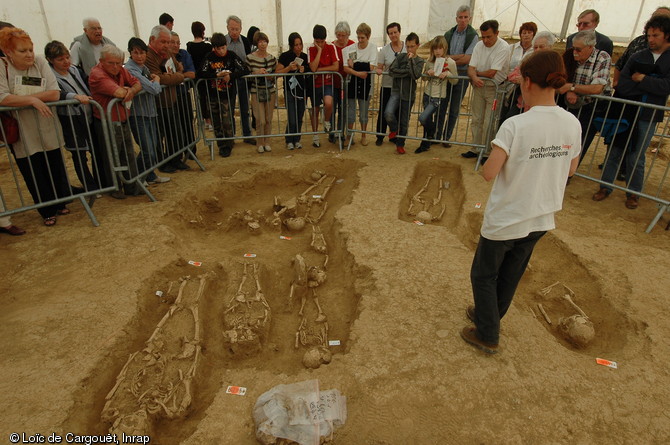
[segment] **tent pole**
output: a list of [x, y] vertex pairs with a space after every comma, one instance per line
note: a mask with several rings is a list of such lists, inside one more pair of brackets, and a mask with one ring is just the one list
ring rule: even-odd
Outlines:
[[568, 26], [571, 17], [574, 6], [574, 1], [576, 0], [568, 0], [566, 7], [564, 19], [559, 38], [562, 40], [566, 39]]
[[[512, 28], [510, 32], [510, 36], [508, 37], [512, 38], [514, 34], [514, 31], [516, 28], [521, 1], [519, 0], [517, 2], [517, 6], [514, 20]], [[519, 38], [520, 40], [520, 35]]]
[[276, 8], [275, 6], [276, 14], [277, 41], [280, 55], [283, 51], [283, 44], [284, 40], [283, 35], [282, 9], [281, 0], [275, 0]]
[[210, 25], [209, 26], [210, 30], [214, 30], [212, 7], [212, 0], [208, 0], [208, 4], [209, 18]]
[[53, 40], [52, 38], [50, 29], [45, 11], [43, 3], [43, 0], [40, 0], [39, 3], [44, 24], [47, 36], [49, 41]]
[[[384, 28], [385, 30], [389, 22], [389, 0], [385, 0], [384, 9]], [[388, 34], [384, 31], [383, 38], [383, 46], [385, 46], [388, 42]]]
[[640, 8], [639, 8], [635, 23], [629, 39], [629, 41], [632, 41], [636, 36], [641, 16], [642, 10], [644, 8], [645, 0], [642, 0], [640, 4]]
[[135, 7], [134, 0], [129, 0], [129, 4], [133, 26], [134, 34], [136, 37], [140, 37], [138, 25], [137, 20], [136, 11]]

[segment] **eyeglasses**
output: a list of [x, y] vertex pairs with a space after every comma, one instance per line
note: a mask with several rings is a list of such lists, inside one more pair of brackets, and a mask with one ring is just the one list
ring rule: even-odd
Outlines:
[[586, 49], [588, 47], [581, 47], [573, 46], [573, 51], [576, 52], [580, 53]]

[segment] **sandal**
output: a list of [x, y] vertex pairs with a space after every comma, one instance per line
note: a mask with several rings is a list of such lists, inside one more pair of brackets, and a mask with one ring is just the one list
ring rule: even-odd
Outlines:
[[68, 208], [65, 208], [57, 210], [57, 214], [60, 215], [67, 215], [71, 213], [71, 212]]
[[56, 224], [56, 218], [55, 216], [51, 216], [51, 217], [44, 218], [44, 225], [48, 227], [53, 226]]

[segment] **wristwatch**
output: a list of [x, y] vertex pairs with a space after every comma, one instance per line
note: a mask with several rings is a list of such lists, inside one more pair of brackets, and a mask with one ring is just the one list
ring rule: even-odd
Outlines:
[[570, 91], [573, 92], [575, 91], [575, 86], [574, 84], [570, 87]]

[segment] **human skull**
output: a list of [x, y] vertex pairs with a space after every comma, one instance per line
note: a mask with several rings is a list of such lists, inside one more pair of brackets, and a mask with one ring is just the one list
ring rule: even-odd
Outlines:
[[595, 332], [593, 324], [589, 319], [577, 314], [569, 317], [566, 317], [559, 319], [558, 329], [567, 341], [580, 348], [586, 347], [595, 338]]
[[312, 347], [305, 353], [303, 357], [302, 362], [304, 366], [311, 369], [315, 369], [319, 368], [321, 364], [327, 364], [331, 362], [332, 358], [332, 354], [326, 347], [321, 346], [319, 347]]
[[421, 211], [417, 213], [416, 218], [419, 221], [425, 224], [431, 222], [432, 218], [432, 216], [429, 212], [425, 211]]

